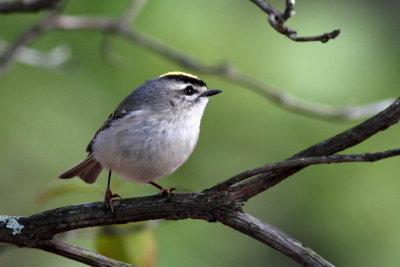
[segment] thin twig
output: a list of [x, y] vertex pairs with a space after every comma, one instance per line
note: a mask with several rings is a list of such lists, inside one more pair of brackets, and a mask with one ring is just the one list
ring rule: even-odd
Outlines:
[[123, 58], [118, 54], [113, 52], [112, 48], [113, 40], [114, 36], [107, 32], [104, 32], [102, 36], [100, 43], [99, 52], [102, 59], [104, 59], [105, 63], [106, 63], [114, 67], [120, 67], [121, 63], [123, 62]]
[[295, 14], [294, 7], [295, 0], [286, 0], [286, 5], [285, 9], [283, 13], [280, 12], [265, 0], [249, 0], [259, 7], [263, 11], [268, 14], [268, 20], [271, 26], [278, 32], [286, 36], [292, 40], [297, 42], [316, 41], [320, 41], [323, 43], [325, 43], [332, 39], [335, 39], [340, 33], [340, 29], [336, 29], [330, 32], [321, 34], [319, 35], [303, 37], [297, 36], [297, 31], [291, 29], [284, 25], [284, 24], [289, 18]]
[[[400, 119], [400, 97], [393, 104], [383, 111], [373, 117], [354, 127], [335, 136], [314, 145], [290, 157], [289, 160], [300, 158], [324, 156], [331, 155], [358, 144], [379, 132], [385, 130], [392, 125], [396, 124]], [[304, 168], [305, 167], [292, 167], [285, 169], [277, 170], [266, 173], [242, 182], [232, 187], [231, 190], [235, 192], [235, 198], [245, 201], [281, 182], [288, 177]]]
[[295, 0], [286, 0], [286, 6], [284, 11], [283, 14], [282, 18], [286, 21], [287, 20], [291, 17], [295, 15], [294, 4], [295, 4]]
[[325, 105], [309, 102], [299, 99], [287, 93], [280, 91], [249, 75], [242, 72], [227, 64], [208, 65], [204, 64], [192, 57], [174, 49], [155, 39], [142, 33], [123, 27], [119, 27], [117, 22], [109, 19], [65, 16], [60, 16], [54, 22], [53, 28], [63, 30], [91, 30], [110, 31], [129, 41], [161, 56], [195, 72], [218, 76], [228, 81], [252, 90], [267, 98], [285, 109], [316, 118], [342, 120], [356, 120], [370, 116], [388, 107], [395, 99], [387, 99], [376, 102], [358, 106], [332, 107]]
[[54, 240], [43, 241], [38, 244], [35, 248], [42, 250], [62, 256], [94, 267], [134, 267], [133, 265], [118, 261], [84, 249], [75, 246], [70, 244], [65, 243], [61, 241], [53, 239]]
[[58, 3], [62, 0], [32, 0], [28, 1], [24, 0], [10, 0], [6, 1], [1, 1], [0, 4], [0, 13], [7, 14], [5, 13], [27, 12], [36, 12], [41, 10], [52, 9], [58, 5]]
[[141, 12], [144, 8], [148, 2], [148, 0], [132, 0], [130, 3], [130, 4], [126, 10], [122, 15], [120, 18], [121, 23], [126, 27], [133, 26], [133, 25]]
[[[166, 45], [162, 42], [137, 31], [129, 29], [126, 23], [126, 14], [133, 14], [131, 10], [120, 18], [98, 17], [51, 15], [21, 35], [11, 48], [0, 57], [0, 76], [11, 65], [20, 47], [30, 43], [49, 30], [66, 30], [70, 31], [81, 30], [93, 30], [108, 34], [112, 33], [126, 39], [133, 44], [140, 46], [146, 49], [178, 64], [190, 70], [204, 74], [215, 75], [235, 84], [248, 88], [267, 98], [281, 107], [299, 114], [322, 119], [343, 120], [355, 120], [367, 117], [380, 111], [389, 106], [393, 99], [387, 99], [363, 105], [355, 106], [334, 107], [306, 101], [297, 98], [285, 92], [276, 89], [256, 78], [242, 72], [227, 64], [208, 65], [204, 64], [192, 57], [174, 49]], [[138, 7], [133, 5], [133, 3], [145, 3], [141, 0], [132, 3], [135, 16], [137, 16]], [[103, 48], [108, 45], [107, 39], [102, 42]], [[273, 8], [269, 6], [265, 8]]]
[[317, 266], [331, 267], [335, 266], [316, 253], [310, 248], [298, 241], [294, 239], [278, 229], [244, 212], [237, 212], [224, 216], [220, 221], [224, 224], [253, 238], [283, 253], [297, 262], [304, 266]]
[[6, 49], [0, 56], [0, 75], [2, 74], [11, 66], [21, 49], [31, 43], [38, 38], [44, 33], [50, 30], [52, 24], [51, 21], [57, 16], [58, 10], [53, 10], [47, 14], [43, 19], [36, 24], [29, 28], [20, 35], [15, 42]]
[[[128, 28], [133, 26], [136, 20], [148, 1], [146, 0], [132, 0], [129, 5], [125, 12], [119, 17], [118, 23], [119, 25], [115, 28], [124, 28], [128, 29]], [[122, 61], [122, 57], [112, 52], [112, 43], [114, 35], [113, 32], [108, 31], [104, 31], [100, 45], [100, 53], [105, 60], [105, 62], [115, 67], [119, 67]]]
[[287, 93], [277, 89], [261, 81], [256, 78], [231, 67], [226, 66], [224, 70], [220, 72], [216, 72], [215, 75], [220, 75], [228, 81], [252, 90], [257, 93], [267, 98], [274, 103], [283, 108], [298, 114], [302, 114], [307, 116], [321, 119], [338, 120], [359, 120], [373, 115], [387, 108], [396, 99], [387, 99], [363, 105], [351, 106], [350, 105], [339, 107], [334, 107], [322, 104], [311, 102], [297, 98]]
[[290, 159], [283, 161], [269, 164], [259, 167], [248, 170], [238, 174], [212, 188], [214, 190], [221, 190], [226, 189], [233, 185], [246, 179], [262, 173], [270, 172], [274, 170], [278, 170], [299, 167], [305, 167], [313, 165], [322, 164], [342, 163], [349, 162], [374, 162], [383, 159], [400, 155], [400, 148], [396, 148], [398, 149], [394, 149], [381, 152], [369, 153], [356, 154], [340, 155], [318, 156], [312, 157], [305, 157]]

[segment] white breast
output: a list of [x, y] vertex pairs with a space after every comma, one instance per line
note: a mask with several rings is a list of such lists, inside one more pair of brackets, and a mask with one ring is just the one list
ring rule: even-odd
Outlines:
[[155, 114], [149, 111], [135, 111], [128, 116], [117, 121], [107, 128], [98, 134], [94, 141], [93, 148], [93, 155], [99, 161], [102, 166], [118, 173], [124, 178], [144, 183], [154, 181], [171, 173], [184, 163], [192, 152], [197, 142], [199, 133], [200, 121], [202, 116], [202, 112], [188, 116], [179, 116], [167, 121], [163, 115]]

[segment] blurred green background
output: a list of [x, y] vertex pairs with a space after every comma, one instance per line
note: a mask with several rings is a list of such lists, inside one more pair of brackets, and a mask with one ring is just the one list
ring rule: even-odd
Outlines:
[[[145, 8], [136, 22], [136, 29], [158, 38], [167, 44], [206, 63], [230, 62], [238, 68], [299, 98], [331, 105], [361, 104], [399, 96], [399, 18], [397, 14], [399, 3], [395, 1], [298, 1], [296, 8], [297, 14], [288, 23], [302, 35], [315, 35], [341, 27], [342, 33], [338, 38], [327, 43], [295, 43], [273, 31], [266, 21], [265, 15], [251, 1], [205, 1], [152, 0]], [[84, 158], [86, 146], [92, 136], [123, 97], [146, 80], [168, 71], [185, 69], [152, 53], [118, 38], [114, 38], [112, 51], [121, 56], [121, 63], [117, 68], [106, 63], [99, 53], [100, 34], [96, 32], [56, 32], [48, 33], [31, 46], [42, 52], [63, 44], [71, 49], [71, 60], [64, 68], [54, 70], [17, 64], [0, 78], [0, 111], [2, 118], [0, 129], [0, 167], [2, 179], [0, 189], [0, 214], [26, 215], [61, 206], [102, 200], [106, 183], [106, 173], [95, 184], [90, 186], [79, 180], [58, 180], [57, 175]], [[280, 229], [309, 246], [337, 266], [398, 266], [400, 262], [400, 231], [399, 158], [393, 158], [375, 163], [357, 163], [310, 167], [249, 201], [244, 208], [249, 213]], [[332, 122], [314, 119], [288, 112], [249, 90], [224, 81], [215, 76], [199, 75], [211, 87], [225, 92], [211, 100], [204, 116], [198, 146], [186, 164], [166, 179], [159, 181], [164, 187], [175, 186], [184, 191], [198, 191], [209, 187], [243, 170], [284, 159], [309, 146], [353, 126], [358, 122]], [[261, 243], [217, 223], [188, 220], [173, 222], [161, 222], [140, 238], [111, 242], [114, 248], [125, 247], [127, 256], [147, 248], [146, 260], [161, 266], [297, 266], [293, 261]], [[82, 266], [75, 262], [37, 250], [0, 246], [0, 266]], [[64, 13], [76, 15], [118, 15], [128, 6], [128, 1], [75, 1], [67, 3]], [[44, 13], [0, 15], [0, 38], [10, 42], [24, 29], [42, 17]], [[373, 152], [398, 147], [400, 127], [396, 125], [346, 152]], [[92, 250], [101, 247], [99, 229], [87, 229], [65, 235], [63, 240]], [[125, 198], [159, 193], [154, 188], [114, 179], [112, 189]], [[283, 1], [273, 1], [280, 9]]]

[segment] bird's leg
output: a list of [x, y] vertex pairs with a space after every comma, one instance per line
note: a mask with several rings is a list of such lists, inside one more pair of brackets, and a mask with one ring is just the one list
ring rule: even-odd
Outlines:
[[161, 186], [156, 183], [153, 182], [149, 182], [150, 185], [152, 185], [160, 190], [160, 195], [164, 194], [165, 193], [169, 196], [170, 196], [172, 192], [178, 190], [174, 187], [170, 188], [165, 188]]
[[112, 201], [114, 197], [115, 198], [122, 198], [117, 194], [113, 194], [110, 188], [111, 175], [112, 171], [110, 169], [109, 171], [107, 187], [105, 194], [105, 203], [106, 207], [110, 209], [113, 214], [114, 214], [114, 210]]

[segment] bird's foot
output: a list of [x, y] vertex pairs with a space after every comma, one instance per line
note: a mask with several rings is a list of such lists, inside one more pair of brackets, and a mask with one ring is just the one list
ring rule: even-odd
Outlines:
[[159, 195], [167, 194], [168, 197], [171, 196], [171, 195], [173, 191], [177, 191], [177, 188], [173, 187], [169, 188], [165, 188], [153, 182], [148, 183], [159, 189], [160, 191]]
[[177, 191], [178, 190], [174, 187], [170, 187], [172, 188], [161, 188], [160, 191], [159, 195], [167, 194], [168, 198], [172, 193], [173, 191]]
[[105, 205], [107, 209], [110, 209], [113, 214], [114, 214], [113, 199], [116, 198], [122, 199], [122, 197], [117, 194], [113, 194], [109, 187], [108, 189], [107, 187], [105, 194]]

